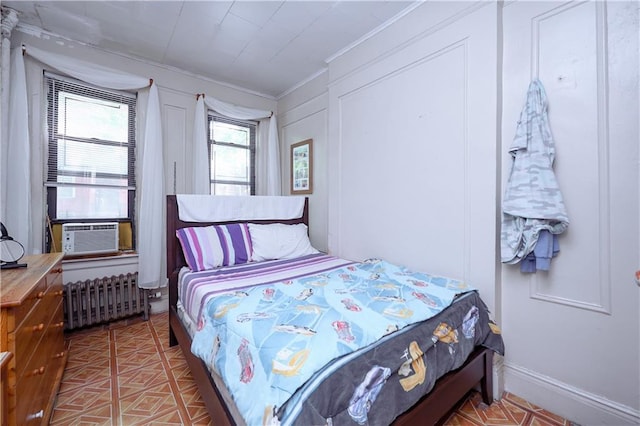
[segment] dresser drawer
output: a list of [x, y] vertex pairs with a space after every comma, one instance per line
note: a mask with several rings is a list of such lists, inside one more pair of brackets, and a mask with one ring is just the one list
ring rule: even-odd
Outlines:
[[25, 365], [24, 372], [19, 377], [16, 386], [16, 416], [17, 424], [41, 424], [44, 415], [50, 415], [48, 408], [50, 398], [54, 398], [59, 378], [62, 376], [66, 354], [63, 332], [62, 309], [62, 299], [53, 310], [51, 321], [45, 329], [42, 338], [29, 361]]
[[[64, 338], [62, 331], [62, 310], [58, 308], [62, 305], [62, 298], [56, 286], [48, 289], [35, 305], [32, 310], [20, 325], [13, 336], [15, 340], [16, 374], [18, 377], [22, 375], [32, 355], [37, 349], [44, 335], [47, 334], [49, 328], [55, 326], [57, 331], [58, 337], [62, 342]], [[57, 312], [55, 319], [51, 316]]]
[[48, 288], [58, 284], [62, 287], [62, 271], [63, 271], [61, 263], [58, 263], [50, 270], [46, 276], [46, 281]]
[[10, 332], [14, 331], [24, 320], [35, 306], [44, 296], [47, 289], [46, 280], [42, 280], [34, 286], [34, 288], [23, 302], [23, 303], [18, 306], [10, 308], [12, 319], [7, 331]]
[[49, 294], [53, 297], [57, 296], [61, 298], [63, 297], [63, 283], [62, 268], [60, 264], [58, 264], [48, 273], [46, 277], [47, 289], [47, 294]]
[[61, 380], [67, 358], [67, 353], [63, 330], [63, 274], [61, 266], [62, 254], [58, 253], [27, 256], [23, 260], [29, 267], [1, 271], [2, 290], [0, 294], [1, 315], [0, 328], [0, 350], [13, 352], [14, 356], [5, 371], [8, 388], [6, 398], [7, 422], [10, 426], [35, 425], [47, 424], [52, 412], [57, 390]]
[[17, 387], [16, 405], [15, 414], [16, 425], [35, 425], [48, 424], [44, 420], [46, 404], [45, 398], [45, 394], [43, 394], [41, 384], [43, 380], [43, 376], [33, 375], [26, 375], [21, 378]]
[[[62, 320], [63, 311], [62, 308], [62, 303], [60, 303], [48, 328], [37, 350], [47, 355], [42, 364], [45, 368], [39, 391], [45, 395], [51, 395], [52, 399], [56, 395], [58, 382], [61, 379], [64, 368], [64, 361], [66, 361], [66, 347], [63, 334], [63, 328], [64, 324]], [[34, 370], [42, 367], [35, 365]]]
[[50, 373], [46, 365], [48, 355], [42, 351], [36, 351], [26, 366], [24, 373], [18, 379], [15, 390], [16, 400], [16, 405], [15, 412], [17, 425], [38, 424], [42, 424], [46, 403], [42, 389], [42, 385], [45, 380], [46, 375]]

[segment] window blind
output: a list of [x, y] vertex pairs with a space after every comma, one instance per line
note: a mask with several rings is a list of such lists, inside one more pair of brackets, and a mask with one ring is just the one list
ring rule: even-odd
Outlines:
[[45, 71], [45, 83], [47, 90], [48, 151], [47, 156], [46, 186], [87, 186], [135, 189], [135, 129], [136, 95], [131, 93], [99, 88]]

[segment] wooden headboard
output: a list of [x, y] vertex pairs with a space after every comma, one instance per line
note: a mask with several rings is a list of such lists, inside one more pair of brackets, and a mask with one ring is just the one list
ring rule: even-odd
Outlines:
[[[166, 229], [167, 271], [167, 275], [169, 279], [169, 306], [175, 306], [177, 302], [177, 278], [180, 270], [186, 263], [180, 244], [176, 236], [176, 230], [186, 227], [206, 226], [233, 223], [248, 222], [245, 220], [230, 221], [218, 222], [184, 222], [179, 219], [176, 195], [167, 195]], [[308, 198], [305, 197], [303, 212], [301, 217], [292, 219], [282, 220], [277, 219], [257, 220], [251, 220], [250, 223], [259, 223], [264, 224], [273, 223], [296, 224], [303, 223], [308, 226]]]

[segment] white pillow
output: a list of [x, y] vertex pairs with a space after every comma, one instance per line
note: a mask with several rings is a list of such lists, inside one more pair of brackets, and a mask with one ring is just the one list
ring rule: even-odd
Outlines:
[[259, 261], [277, 259], [290, 259], [312, 254], [320, 253], [310, 243], [307, 232], [307, 226], [303, 224], [288, 225], [284, 224], [254, 224], [248, 223], [253, 249], [252, 261]]

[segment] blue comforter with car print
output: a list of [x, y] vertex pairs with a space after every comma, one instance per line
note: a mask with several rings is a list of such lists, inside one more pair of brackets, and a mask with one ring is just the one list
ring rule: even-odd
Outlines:
[[[311, 421], [327, 420], [334, 414], [318, 415], [316, 407], [305, 414], [305, 397], [292, 397], [300, 388], [312, 393], [332, 371], [324, 366], [334, 365], [334, 370], [339, 369], [343, 360], [403, 333], [412, 325], [432, 318], [451, 305], [458, 296], [474, 290], [461, 281], [414, 272], [382, 260], [373, 260], [360, 263], [347, 263], [341, 267], [300, 276], [241, 288], [233, 287], [227, 292], [222, 286], [206, 301], [191, 350], [222, 377], [237, 407], [248, 425], [271, 424], [274, 420], [285, 424], [305, 418]], [[410, 340], [396, 349], [395, 359], [387, 365], [370, 365], [346, 391], [348, 399], [336, 413], [356, 424], [365, 424], [376, 399], [391, 376], [395, 375], [402, 391], [408, 393], [425, 382], [426, 370], [422, 357], [426, 350], [425, 343]], [[452, 353], [460, 340], [471, 339], [470, 348], [475, 345], [475, 327], [479, 317], [479, 306], [470, 305], [458, 325], [453, 326], [444, 322], [431, 331], [428, 343], [444, 342]]]

